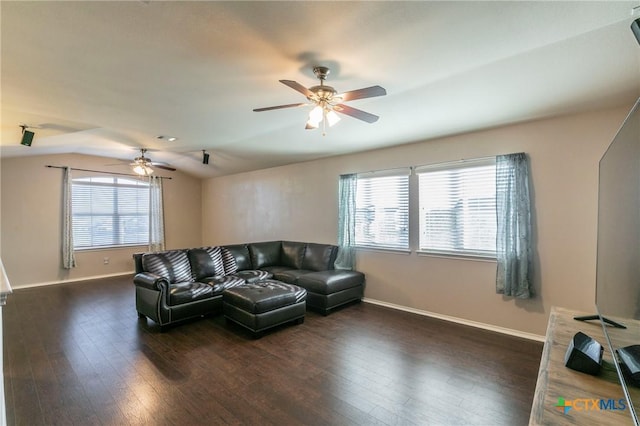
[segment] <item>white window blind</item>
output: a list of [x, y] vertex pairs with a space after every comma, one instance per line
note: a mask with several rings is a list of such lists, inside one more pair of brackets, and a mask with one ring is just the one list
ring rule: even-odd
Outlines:
[[73, 179], [72, 188], [72, 221], [74, 245], [74, 249], [136, 245], [146, 245], [149, 241], [149, 184], [135, 179], [119, 177], [89, 177]]
[[495, 159], [491, 159], [422, 167], [417, 169], [419, 189], [419, 222], [420, 226], [419, 251], [439, 253], [495, 257], [496, 238]]
[[380, 173], [370, 175], [358, 176], [356, 194], [356, 217], [355, 242], [356, 246], [389, 249], [407, 250], [409, 246], [409, 215], [408, 211], [409, 199], [409, 169], [400, 171]]

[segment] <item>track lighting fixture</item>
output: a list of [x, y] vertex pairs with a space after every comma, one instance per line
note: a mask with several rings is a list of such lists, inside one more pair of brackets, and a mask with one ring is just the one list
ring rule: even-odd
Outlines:
[[35, 133], [25, 129], [29, 128], [28, 126], [23, 124], [23, 125], [18, 126], [22, 129], [22, 133], [21, 144], [27, 146], [31, 146]]
[[639, 18], [635, 20], [634, 20], [631, 25], [631, 29], [638, 43], [640, 43], [640, 18]]
[[202, 164], [206, 164], [205, 165], [209, 164], [209, 154], [204, 150], [202, 150], [203, 155]]

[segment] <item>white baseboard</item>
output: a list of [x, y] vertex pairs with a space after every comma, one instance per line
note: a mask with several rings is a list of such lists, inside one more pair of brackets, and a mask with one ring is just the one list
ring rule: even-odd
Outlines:
[[545, 341], [545, 336], [520, 331], [478, 322], [451, 316], [431, 312], [417, 309], [395, 304], [368, 298], [363, 298], [363, 302], [368, 303], [416, 314], [439, 319], [460, 324], [487, 330], [499, 333], [536, 341], [543, 342]]
[[35, 283], [20, 285], [16, 286], [12, 285], [13, 290], [17, 289], [44, 286], [51, 285], [64, 284], [83, 281], [87, 281], [99, 279], [115, 277], [128, 275], [132, 275], [136, 272], [131, 271], [129, 272], [123, 272], [110, 274], [90, 276], [83, 277], [64, 280]]
[[[520, 331], [469, 320], [404, 306], [369, 298], [362, 298], [363, 302], [429, 317], [478, 328], [526, 339], [543, 342], [545, 341], [545, 336]], [[69, 283], [122, 276], [134, 274], [134, 271], [111, 274], [92, 276], [64, 280], [45, 282], [14, 286], [13, 289], [26, 288]]]

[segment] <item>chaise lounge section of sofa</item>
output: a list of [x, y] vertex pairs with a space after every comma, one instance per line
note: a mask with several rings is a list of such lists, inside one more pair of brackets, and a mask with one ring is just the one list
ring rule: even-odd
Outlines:
[[279, 281], [299, 286], [307, 290], [307, 307], [326, 315], [332, 310], [342, 305], [361, 300], [363, 296], [365, 280], [364, 274], [357, 271], [335, 269], [334, 264], [339, 247], [333, 245], [283, 241], [264, 242], [227, 246], [222, 248], [224, 258], [230, 259], [232, 255], [236, 263], [238, 275], [247, 270], [261, 270], [272, 274], [273, 278]]
[[325, 315], [337, 307], [361, 300], [364, 292], [365, 278], [361, 272], [333, 269], [338, 247], [333, 245], [285, 241], [263, 242], [135, 254], [134, 259], [136, 273], [134, 280], [136, 291], [136, 308], [140, 317], [150, 318], [162, 327], [190, 318], [223, 312], [223, 291], [250, 283], [257, 283], [272, 280], [304, 288], [307, 293], [306, 306]]

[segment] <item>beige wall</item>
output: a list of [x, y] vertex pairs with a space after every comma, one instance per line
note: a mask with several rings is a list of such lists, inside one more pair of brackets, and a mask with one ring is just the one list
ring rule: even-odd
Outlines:
[[[523, 151], [529, 154], [531, 162], [535, 262], [534, 279], [537, 295], [532, 299], [524, 301], [508, 299], [495, 293], [495, 263], [456, 259], [360, 250], [357, 256], [357, 268], [368, 276], [365, 297], [410, 308], [544, 336], [550, 306], [557, 305], [594, 312], [598, 162], [630, 107], [527, 123], [408, 145], [206, 180], [203, 184], [203, 244], [223, 244], [278, 239], [335, 243], [337, 232], [337, 182], [340, 174], [442, 162]], [[416, 209], [415, 193], [410, 205]]]
[[[523, 151], [530, 155], [532, 172], [532, 193], [534, 205], [535, 263], [534, 279], [537, 295], [529, 301], [506, 300], [494, 292], [495, 263], [370, 251], [358, 251], [358, 268], [367, 275], [366, 297], [411, 308], [540, 335], [544, 334], [549, 309], [553, 304], [593, 312], [595, 274], [598, 161], [630, 108], [610, 110], [528, 123], [397, 147], [201, 181], [178, 172], [171, 173], [173, 179], [165, 181], [165, 217], [168, 248], [279, 239], [335, 243], [337, 231], [337, 181], [340, 174], [448, 161]], [[71, 167], [128, 172], [111, 166], [113, 159], [75, 155], [3, 158], [0, 167], [1, 176], [0, 229], [2, 259], [14, 287], [122, 273], [132, 271], [131, 253], [145, 248], [86, 251], [77, 253], [78, 267], [70, 272], [60, 268], [61, 170], [45, 168], [46, 164], [67, 165]], [[110, 257], [110, 265], [103, 265], [103, 257]], [[412, 209], [416, 209], [416, 198], [412, 197]]]
[[[13, 288], [31, 285], [94, 277], [129, 272], [133, 271], [132, 254], [146, 249], [146, 247], [80, 251], [76, 252], [77, 267], [71, 270], [61, 269], [61, 225], [62, 169], [45, 168], [45, 165], [65, 165], [69, 167], [130, 173], [128, 166], [112, 166], [118, 160], [76, 154], [66, 155], [34, 156], [2, 159], [0, 168], [1, 184], [1, 205], [0, 223], [2, 259]], [[158, 175], [171, 176], [172, 180], [164, 180], [165, 231], [167, 248], [176, 248], [198, 246], [201, 242], [201, 180], [178, 172], [163, 172]], [[109, 257], [109, 264], [104, 266], [103, 257]], [[81, 176], [83, 172], [74, 172], [74, 176]]]

